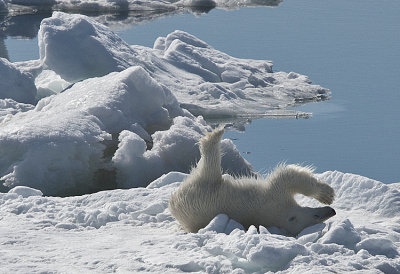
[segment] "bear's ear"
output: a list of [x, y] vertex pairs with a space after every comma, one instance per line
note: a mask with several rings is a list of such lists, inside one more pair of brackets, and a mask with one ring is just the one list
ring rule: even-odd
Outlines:
[[291, 222], [295, 221], [296, 220], [296, 216], [293, 216], [289, 218], [288, 221]]

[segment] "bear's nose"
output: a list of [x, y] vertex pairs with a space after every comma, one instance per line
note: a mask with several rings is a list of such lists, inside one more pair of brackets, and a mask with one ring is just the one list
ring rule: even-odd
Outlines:
[[328, 206], [326, 207], [325, 208], [327, 213], [327, 217], [331, 217], [336, 215], [336, 211], [332, 208]]
[[[320, 208], [319, 212], [316, 214], [323, 220], [325, 220], [335, 215], [336, 215], [336, 211], [332, 208], [328, 206], [326, 206], [321, 208]], [[315, 215], [314, 217], [316, 217]]]

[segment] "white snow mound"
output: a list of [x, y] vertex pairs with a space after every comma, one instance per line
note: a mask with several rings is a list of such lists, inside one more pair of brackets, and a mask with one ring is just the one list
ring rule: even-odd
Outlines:
[[47, 194], [57, 194], [79, 189], [83, 192], [90, 191], [94, 183], [94, 174], [98, 169], [106, 168], [103, 157], [106, 145], [105, 141], [112, 139], [112, 134], [116, 134], [134, 124], [141, 128], [168, 128], [171, 122], [167, 108], [179, 113], [179, 106], [164, 91], [159, 85], [154, 82], [141, 67], [133, 67], [120, 73], [114, 73], [104, 77], [91, 79], [78, 83], [67, 91], [58, 95], [42, 99], [33, 110], [18, 114], [3, 122], [0, 128], [0, 148], [5, 152], [0, 155], [0, 171], [5, 184], [10, 187], [21, 185], [31, 186], [40, 189]]
[[[196, 163], [200, 158], [200, 153], [197, 143], [207, 129], [206, 123], [201, 119], [193, 119], [181, 116], [174, 119], [172, 125], [168, 130], [155, 132], [151, 137], [153, 146], [150, 150], [146, 150], [146, 138], [142, 138], [137, 134], [130, 131], [122, 131], [119, 137], [119, 141], [118, 148], [113, 156], [112, 161], [117, 170], [117, 186], [123, 188], [145, 186], [150, 182], [162, 175], [170, 171], [188, 172]], [[223, 154], [222, 161], [222, 169], [230, 174], [247, 175], [251, 174], [251, 165], [241, 156], [239, 152], [230, 140], [224, 139], [221, 144], [221, 149]]]
[[39, 190], [38, 190], [31, 188], [23, 186], [17, 186], [9, 191], [8, 193], [14, 193], [18, 195], [20, 195], [24, 198], [26, 198], [32, 196], [43, 196], [43, 193]]
[[0, 86], [0, 99], [5, 99], [7, 98], [12, 99], [18, 102], [31, 104], [35, 102], [35, 97], [37, 92], [36, 87], [32, 78], [28, 75], [22, 72], [14, 65], [5, 59], [0, 57], [0, 73], [1, 77]]
[[135, 64], [135, 52], [120, 38], [106, 27], [85, 16], [77, 15], [71, 15], [59, 12], [54, 12], [52, 17], [44, 19], [41, 24], [38, 37], [40, 52], [40, 58], [45, 69], [50, 69], [54, 71], [67, 81], [77, 81], [97, 76], [102, 76], [114, 71], [121, 71], [130, 66]]
[[129, 46], [110, 29], [83, 15], [72, 15], [59, 12], [55, 12], [52, 17], [44, 20], [41, 25], [38, 38], [41, 58], [43, 69], [52, 70], [64, 80], [70, 82], [76, 82], [90, 77], [101, 76], [113, 71], [121, 71], [131, 66], [140, 65], [158, 82], [168, 87], [177, 98], [181, 105], [196, 115], [211, 116], [236, 116], [262, 113], [269, 109], [284, 108], [309, 101], [323, 100], [329, 97], [330, 91], [317, 85], [312, 85], [310, 80], [305, 76], [295, 73], [273, 72], [271, 61], [241, 59], [232, 57], [213, 48], [203, 41], [192, 35], [181, 31], [177, 31], [156, 40], [153, 49], [140, 46]]
[[[284, 273], [326, 273], [331, 272], [400, 273], [400, 220], [398, 215], [400, 204], [400, 193], [398, 189], [357, 175], [345, 174], [336, 171], [321, 174], [320, 178], [328, 182], [336, 190], [337, 198], [333, 205], [338, 214], [325, 223], [307, 228], [296, 238], [272, 234], [277, 228], [252, 227], [246, 232], [238, 224], [225, 215], [218, 215], [208, 226], [198, 233], [185, 233], [168, 211], [168, 201], [171, 194], [186, 176], [175, 172], [163, 176], [146, 188], [106, 191], [84, 196], [63, 198], [32, 196], [25, 198], [15, 193], [0, 194], [0, 242], [5, 248], [0, 269], [15, 272], [74, 272], [78, 271], [107, 272], [111, 271], [122, 272], [180, 272], [247, 273], [277, 271]], [[308, 200], [300, 199], [301, 204], [313, 205]]]
[[[100, 78], [91, 78], [78, 83], [62, 93], [45, 98], [38, 102], [35, 109], [8, 115], [0, 124], [0, 178], [8, 188], [23, 185], [39, 189], [46, 195], [66, 195], [86, 193], [111, 188], [145, 186], [163, 174], [173, 170], [187, 173], [199, 158], [197, 142], [204, 132], [210, 129], [201, 118], [195, 118], [180, 108], [175, 98], [168, 89], [160, 85], [141, 67], [132, 67], [120, 72], [115, 72]], [[225, 155], [223, 168], [228, 171], [237, 171], [242, 174], [250, 174], [251, 166], [244, 160], [231, 142], [224, 141]]]

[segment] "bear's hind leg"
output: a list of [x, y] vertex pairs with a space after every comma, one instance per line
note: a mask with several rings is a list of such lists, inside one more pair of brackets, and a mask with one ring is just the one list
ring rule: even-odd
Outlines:
[[200, 171], [204, 177], [208, 177], [213, 181], [222, 181], [221, 160], [221, 151], [220, 144], [224, 130], [222, 127], [220, 127], [207, 134], [202, 138], [200, 140], [200, 146], [201, 158], [198, 164], [196, 169]]
[[280, 165], [272, 172], [268, 178], [273, 187], [281, 189], [282, 192], [289, 191], [291, 195], [300, 194], [307, 196], [312, 197], [325, 204], [330, 204], [333, 202], [335, 194], [333, 189], [326, 183], [315, 178], [313, 174], [313, 170], [311, 168], [294, 165]]

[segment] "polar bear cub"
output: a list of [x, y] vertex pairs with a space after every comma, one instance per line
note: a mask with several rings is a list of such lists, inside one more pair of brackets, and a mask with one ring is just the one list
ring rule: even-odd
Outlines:
[[171, 196], [169, 203], [169, 210], [187, 232], [195, 232], [204, 227], [217, 215], [223, 213], [240, 223], [247, 228], [251, 225], [268, 227], [275, 226], [286, 231], [287, 235], [295, 236], [307, 227], [324, 221], [336, 214], [333, 208], [327, 206], [317, 208], [303, 207], [297, 204], [293, 196], [297, 193], [312, 197], [325, 204], [331, 204], [334, 199], [334, 190], [327, 184], [315, 178], [311, 168], [294, 165], [279, 165], [265, 178], [245, 177], [235, 178], [231, 176], [222, 176], [220, 142], [224, 132], [223, 128], [218, 128], [201, 139], [200, 144], [201, 157], [197, 165], [176, 191]]

